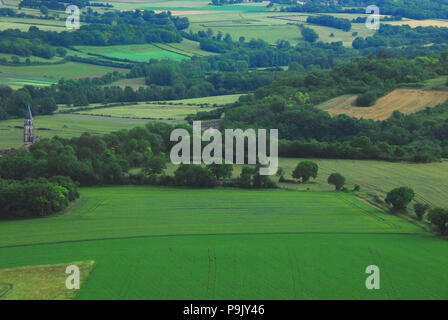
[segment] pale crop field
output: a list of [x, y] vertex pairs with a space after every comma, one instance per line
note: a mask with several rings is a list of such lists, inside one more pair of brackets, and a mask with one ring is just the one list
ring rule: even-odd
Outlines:
[[397, 89], [383, 97], [379, 98], [376, 103], [369, 107], [359, 107], [355, 106], [356, 95], [344, 95], [330, 100], [316, 106], [318, 108], [326, 111], [333, 115], [345, 114], [351, 117], [378, 120], [384, 120], [390, 117], [393, 112], [397, 110], [404, 114], [410, 114], [424, 109], [428, 107], [434, 107], [448, 100], [448, 91], [440, 90], [401, 89]]
[[210, 111], [215, 108], [209, 107], [203, 107], [196, 105], [191, 106], [183, 105], [151, 104], [140, 103], [135, 105], [114, 107], [99, 109], [95, 109], [76, 112], [79, 114], [112, 117], [125, 118], [169, 120], [182, 120], [187, 116], [195, 113], [199, 111]]
[[412, 28], [421, 27], [427, 27], [431, 26], [438, 27], [444, 27], [444, 28], [448, 27], [448, 20], [444, 20], [440, 19], [440, 20], [433, 19], [421, 20], [404, 19], [401, 21], [389, 21], [383, 22], [392, 25], [408, 25]]

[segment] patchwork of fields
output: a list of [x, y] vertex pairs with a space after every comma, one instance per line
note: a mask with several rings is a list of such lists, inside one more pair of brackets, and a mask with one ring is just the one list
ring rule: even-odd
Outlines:
[[[448, 241], [420, 227], [424, 224], [404, 215], [393, 215], [383, 212], [357, 197], [384, 199], [387, 191], [400, 186], [411, 186], [415, 192], [415, 200], [434, 206], [448, 206], [448, 161], [424, 164], [353, 160], [313, 159], [319, 167], [318, 177], [305, 184], [290, 182], [278, 184], [282, 189], [264, 190], [234, 189], [229, 188], [197, 189], [140, 186], [98, 187], [80, 188], [81, 197], [65, 212], [44, 218], [0, 221], [0, 299], [336, 299], [448, 299]], [[278, 12], [278, 5], [267, 9], [268, 1], [228, 6], [212, 6], [209, 0], [110, 0], [114, 8], [94, 8], [99, 12], [142, 9], [160, 11], [170, 10], [174, 16], [187, 16], [191, 24], [186, 32], [212, 29], [214, 34], [230, 34], [235, 42], [242, 36], [247, 41], [260, 38], [273, 45], [281, 39], [294, 45], [303, 41], [298, 25], [305, 25], [319, 33], [319, 42], [341, 42], [349, 48], [356, 37], [367, 37], [374, 34], [363, 23], [353, 24], [351, 32], [305, 23], [309, 14]], [[145, 125], [149, 120], [176, 123], [184, 122], [186, 116], [238, 101], [240, 94], [171, 101], [143, 102], [132, 104], [94, 104], [76, 109], [59, 106], [58, 114], [34, 117], [35, 137], [78, 137], [85, 132], [98, 135]], [[354, 107], [355, 95], [340, 96], [316, 106], [334, 115], [346, 114], [352, 117], [385, 120], [396, 110], [408, 114], [448, 101], [447, 76], [420, 82], [418, 89], [398, 89], [377, 100], [376, 104], [367, 108]], [[72, 79], [101, 76], [113, 71], [128, 73], [128, 69], [65, 61], [60, 56], [47, 59], [31, 56], [30, 62], [53, 63], [46, 65], [0, 65], [0, 84], [17, 89], [26, 85], [50, 86], [61, 78]], [[199, 43], [185, 39], [180, 43], [119, 45], [115, 46], [78, 46], [67, 50], [67, 55], [100, 60], [127, 59], [130, 65], [152, 59], [181, 61], [196, 56], [216, 55], [200, 49]], [[65, 31], [64, 13], [60, 10], [58, 20], [1, 17], [0, 31], [11, 28], [27, 31], [31, 25], [49, 31]], [[0, 120], [0, 149], [17, 148], [23, 144], [23, 119]], [[81, 270], [81, 291], [65, 290], [65, 266], [77, 264]], [[328, 175], [337, 171], [346, 177], [347, 189], [359, 184], [360, 192], [336, 192], [327, 182]], [[366, 268], [375, 264], [381, 269], [381, 290], [366, 290]], [[398, 25], [448, 27], [448, 20], [404, 20], [384, 23]], [[292, 179], [292, 171], [303, 158], [279, 158], [279, 165], [284, 171], [286, 179]], [[113, 82], [113, 86], [147, 87], [141, 72], [140, 77]], [[2, 0], [6, 7], [17, 7], [21, 0]], [[20, 12], [40, 16], [40, 10], [22, 8]], [[168, 162], [166, 172], [171, 176], [178, 167]], [[352, 20], [361, 14], [331, 14]], [[242, 165], [234, 165], [234, 178], [241, 173]], [[0, 57], [12, 61], [12, 54], [0, 53]], [[130, 172], [140, 172], [141, 168], [133, 168]], [[27, 58], [22, 56], [18, 60], [23, 63]]]
[[[183, 122], [187, 115], [194, 114], [199, 111], [209, 111], [214, 109], [216, 105], [221, 105], [236, 102], [240, 95], [236, 94], [234, 95], [227, 95], [160, 102], [142, 103], [114, 107], [96, 108], [103, 105], [91, 105], [91, 110], [78, 111], [77, 113], [60, 113], [50, 116], [38, 116], [34, 117], [35, 130], [35, 135], [43, 138], [56, 136], [67, 137], [75, 137], [80, 135], [85, 132], [93, 134], [104, 134], [122, 129], [129, 129], [136, 126], [142, 126], [150, 120], [160, 120], [168, 122]], [[23, 119], [0, 120], [0, 149], [15, 148], [20, 147], [23, 143]], [[122, 85], [129, 85], [125, 80]], [[135, 86], [139, 87], [141, 85], [136, 82]], [[67, 108], [61, 108], [62, 112]]]
[[[350, 195], [332, 192], [256, 191], [230, 190], [198, 190], [140, 187], [112, 187], [108, 188], [85, 188], [81, 190], [82, 198], [71, 212], [65, 215], [41, 219], [0, 223], [0, 268], [67, 263], [74, 261], [95, 261], [95, 270], [81, 290], [77, 299], [373, 299], [447, 299], [446, 285], [448, 277], [444, 271], [448, 266], [448, 243], [424, 232], [417, 227], [396, 217], [381, 213]], [[376, 263], [381, 269], [381, 290], [366, 290], [364, 285], [366, 277], [365, 267]]]

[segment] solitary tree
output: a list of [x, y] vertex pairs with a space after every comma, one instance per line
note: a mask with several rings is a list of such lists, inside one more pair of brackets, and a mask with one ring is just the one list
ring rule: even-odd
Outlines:
[[448, 228], [448, 208], [443, 208], [437, 207], [430, 210], [427, 217], [430, 222], [437, 226], [441, 234], [443, 235], [447, 234]]
[[429, 206], [428, 204], [424, 204], [419, 202], [416, 202], [414, 205], [414, 210], [418, 220], [422, 220], [423, 217], [425, 213], [429, 208]]
[[293, 172], [292, 176], [297, 179], [302, 179], [303, 183], [307, 182], [311, 177], [316, 178], [317, 176], [318, 170], [318, 166], [315, 162], [307, 160], [304, 160], [299, 163]]
[[336, 190], [341, 190], [345, 183], [345, 177], [343, 176], [339, 173], [332, 173], [328, 178], [328, 180], [327, 180], [329, 184], [333, 184], [334, 185]]
[[393, 206], [393, 210], [402, 210], [406, 209], [407, 205], [412, 201], [415, 195], [415, 194], [412, 188], [404, 186], [402, 186], [394, 189], [387, 193], [386, 200], [385, 198], [386, 203], [387, 203]]

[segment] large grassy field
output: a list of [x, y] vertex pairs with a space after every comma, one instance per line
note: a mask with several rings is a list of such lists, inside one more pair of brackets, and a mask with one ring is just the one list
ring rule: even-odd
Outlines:
[[[0, 269], [39, 265], [53, 265], [70, 264], [74, 261], [95, 261], [95, 269], [79, 292], [78, 299], [372, 299], [447, 299], [448, 242], [427, 233], [400, 218], [384, 214], [358, 200], [352, 195], [333, 192], [256, 191], [224, 189], [201, 190], [143, 187], [82, 188], [81, 198], [71, 212], [58, 216], [40, 219], [0, 222]], [[370, 290], [365, 289], [366, 267], [373, 264], [379, 266], [381, 271], [381, 290]]]
[[213, 107], [209, 107], [201, 108], [200, 106], [174, 105], [138, 103], [133, 105], [89, 110], [77, 112], [81, 114], [111, 117], [126, 118], [148, 119], [169, 120], [183, 120], [187, 116], [195, 113], [199, 111], [210, 111], [214, 109]]
[[[318, 176], [316, 180], [311, 179], [309, 183], [303, 184], [296, 184], [286, 183], [281, 186], [299, 190], [304, 190], [309, 189], [313, 191], [326, 190], [333, 190], [334, 186], [327, 184], [327, 179], [330, 174], [337, 171], [346, 177], [347, 187], [352, 188], [356, 184], [360, 185], [362, 191], [372, 193], [384, 198], [387, 192], [396, 187], [401, 186], [409, 186], [413, 188], [416, 193], [416, 200], [428, 203], [432, 206], [448, 206], [448, 183], [448, 161], [436, 163], [421, 164], [397, 162], [397, 163], [381, 161], [362, 160], [311, 159], [318, 164], [319, 168]], [[279, 162], [279, 166], [285, 170], [285, 178], [292, 179], [291, 174], [298, 163], [304, 159], [288, 158], [280, 158]]]
[[61, 32], [66, 30], [65, 21], [55, 20], [35, 19], [27, 18], [5, 17], [1, 17], [0, 24], [0, 31], [8, 29], [18, 29], [22, 31], [28, 31], [30, 26], [37, 26], [40, 30]]
[[15, 88], [25, 85], [49, 85], [57, 82], [59, 78], [74, 79], [86, 77], [97, 77], [113, 71], [119, 71], [123, 73], [127, 73], [128, 69], [115, 68], [74, 62], [68, 62], [61, 64], [28, 66], [10, 66], [0, 65], [0, 85], [9, 85]]
[[[310, 14], [306, 14], [266, 11], [247, 11], [234, 9], [229, 11], [213, 11], [202, 14], [196, 12], [192, 14], [187, 11], [184, 15], [188, 17], [191, 23], [190, 28], [195, 32], [202, 30], [212, 29], [216, 35], [220, 31], [225, 34], [229, 33], [235, 41], [243, 35], [247, 40], [261, 38], [269, 43], [273, 44], [280, 40], [287, 40], [294, 44], [302, 41], [301, 33], [296, 24], [303, 24], [310, 28], [314, 29], [319, 35], [319, 41], [328, 42], [342, 41], [345, 46], [351, 47], [352, 41], [358, 36], [365, 37], [373, 35], [374, 31], [367, 29], [364, 24], [352, 24], [352, 31], [346, 32], [338, 29], [315, 25], [306, 23], [306, 19]], [[360, 15], [355, 14], [351, 15], [347, 14], [344, 18], [353, 19]], [[357, 35], [352, 34], [357, 31]]]
[[89, 53], [99, 54], [104, 56], [113, 58], [126, 59], [137, 62], [147, 62], [151, 59], [156, 59], [160, 60], [167, 59], [178, 61], [189, 58], [187, 55], [166, 50], [161, 48], [156, 45], [150, 44], [138, 44], [136, 45], [128, 45], [106, 46], [108, 47], [100, 46], [79, 46], [76, 48], [82, 51], [82, 52]]
[[[69, 114], [57, 114], [50, 116], [38, 116], [34, 117], [35, 131], [35, 135], [42, 138], [55, 136], [68, 137], [78, 137], [84, 132], [88, 132], [92, 134], [104, 134], [122, 129], [127, 129], [147, 123], [147, 120], [131, 119], [109, 118], [93, 116]], [[10, 120], [0, 121], [0, 149], [13, 148], [20, 147], [23, 143], [23, 119], [14, 119]]]

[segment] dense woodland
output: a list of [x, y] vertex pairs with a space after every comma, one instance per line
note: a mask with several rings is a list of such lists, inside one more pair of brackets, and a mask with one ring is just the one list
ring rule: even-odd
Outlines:
[[308, 17], [306, 21], [308, 23], [319, 25], [326, 26], [338, 29], [340, 29], [347, 32], [351, 30], [351, 24], [350, 20], [341, 18], [337, 18], [329, 15], [321, 15], [317, 16], [308, 16]]
[[312, 106], [342, 94], [357, 94], [361, 96], [372, 96], [374, 100], [403, 84], [411, 85], [448, 72], [448, 53], [437, 58], [419, 58], [412, 60], [401, 58], [388, 58], [364, 59], [336, 68], [330, 71], [312, 72], [306, 75], [300, 74], [278, 80], [266, 87], [257, 90], [254, 95], [241, 97], [239, 102], [224, 109], [225, 115], [223, 127], [230, 128], [278, 128], [280, 137], [284, 139], [279, 152], [284, 156], [365, 159], [406, 160], [421, 162], [433, 161], [448, 155], [448, 128], [446, 124], [448, 103], [407, 116], [395, 111], [392, 117], [385, 121], [359, 120], [343, 115], [332, 117], [326, 112]]

